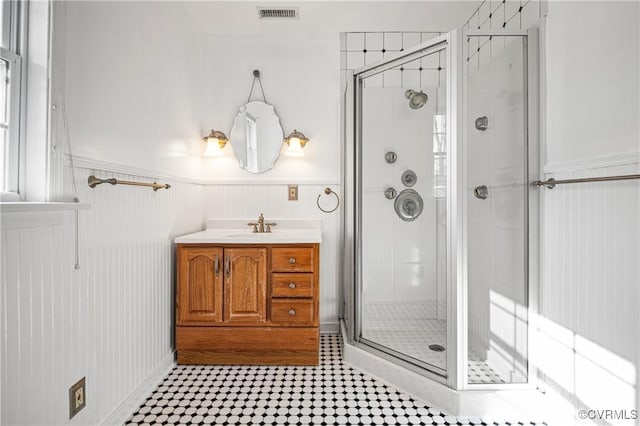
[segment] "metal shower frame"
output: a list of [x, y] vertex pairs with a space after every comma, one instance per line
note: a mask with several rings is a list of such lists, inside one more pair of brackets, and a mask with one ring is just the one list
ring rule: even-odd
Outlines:
[[[464, 189], [467, 177], [463, 146], [466, 137], [463, 124], [466, 112], [463, 103], [467, 70], [463, 65], [463, 41], [468, 37], [502, 37], [518, 36], [524, 38], [527, 100], [525, 104], [527, 121], [524, 135], [528, 152], [528, 161], [525, 165], [529, 182], [535, 182], [540, 173], [539, 161], [538, 126], [539, 107], [538, 90], [539, 73], [537, 29], [524, 30], [476, 31], [456, 30], [423, 43], [393, 56], [348, 73], [344, 102], [344, 147], [341, 172], [342, 183], [343, 215], [340, 225], [344, 243], [341, 269], [342, 281], [340, 314], [343, 318], [349, 343], [456, 390], [472, 390], [529, 389], [535, 386], [536, 371], [531, 360], [531, 321], [538, 309], [538, 239], [539, 195], [535, 185], [529, 185], [527, 210], [528, 236], [527, 266], [528, 284], [528, 379], [526, 384], [469, 384], [467, 379], [468, 339], [467, 294], [468, 275], [467, 264], [467, 232], [465, 223], [467, 212]], [[361, 234], [361, 183], [359, 179], [362, 169], [360, 150], [361, 144], [362, 79], [391, 68], [399, 62], [405, 62], [442, 49], [446, 51], [447, 176], [447, 242], [446, 246], [447, 266], [447, 368], [444, 373], [390, 353], [385, 348], [360, 341], [361, 297], [357, 287], [361, 285], [362, 267], [360, 255], [362, 243], [355, 238]]]

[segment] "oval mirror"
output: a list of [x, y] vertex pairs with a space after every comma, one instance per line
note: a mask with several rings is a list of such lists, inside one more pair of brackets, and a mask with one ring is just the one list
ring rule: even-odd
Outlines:
[[261, 173], [273, 168], [279, 154], [283, 140], [283, 131], [278, 117], [273, 106], [261, 101], [252, 101], [240, 107], [230, 134], [230, 142], [233, 148], [234, 154], [243, 169], [253, 173]]

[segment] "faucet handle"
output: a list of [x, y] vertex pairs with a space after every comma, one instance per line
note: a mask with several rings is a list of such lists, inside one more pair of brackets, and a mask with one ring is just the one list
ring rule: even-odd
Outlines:
[[251, 222], [246, 224], [249, 226], [253, 226], [252, 232], [255, 233], [259, 232], [258, 231], [257, 227], [258, 223], [255, 223]]
[[271, 233], [271, 227], [273, 226], [277, 226], [277, 223], [265, 223], [266, 229], [266, 231], [264, 232]]

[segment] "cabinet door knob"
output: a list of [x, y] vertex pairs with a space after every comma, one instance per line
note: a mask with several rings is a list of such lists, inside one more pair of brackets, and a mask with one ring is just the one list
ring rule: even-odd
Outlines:
[[292, 316], [296, 314], [296, 313], [295, 309], [290, 309], [288, 312], [289, 315]]
[[296, 287], [295, 283], [291, 282], [290, 282], [288, 286], [291, 289], [295, 289]]
[[295, 264], [296, 263], [296, 259], [294, 257], [290, 257], [289, 259], [289, 263], [291, 264]]

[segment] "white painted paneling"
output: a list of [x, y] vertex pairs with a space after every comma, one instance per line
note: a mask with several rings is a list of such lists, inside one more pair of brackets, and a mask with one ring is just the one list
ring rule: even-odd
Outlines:
[[[79, 288], [78, 274], [74, 274], [72, 221], [73, 211], [2, 213], [2, 258], [1, 331], [2, 359], [1, 372], [2, 401], [1, 424], [44, 424], [58, 419], [60, 423], [67, 415], [67, 389], [84, 374], [88, 366], [86, 356], [80, 356], [69, 362], [56, 355], [63, 352], [77, 354], [78, 347], [83, 348], [88, 340], [83, 322], [76, 319], [86, 318], [86, 306], [83, 302], [73, 308], [73, 299], [86, 301], [86, 292]], [[80, 418], [87, 418], [85, 412]]]
[[[640, 394], [638, 390], [640, 359], [640, 319], [637, 307], [640, 302], [640, 182], [630, 181], [570, 184], [541, 190], [541, 259], [538, 330], [534, 337], [532, 358], [539, 370], [542, 383], [550, 394], [557, 395], [566, 402], [572, 415], [585, 408], [597, 409], [628, 410], [640, 407]], [[543, 163], [546, 176], [558, 179], [640, 173], [640, 130], [638, 122], [640, 93], [638, 77], [640, 61], [638, 18], [640, 9], [638, 2], [551, 2], [545, 26], [545, 38], [543, 117], [548, 124], [542, 133], [544, 137], [542, 151], [548, 156]]]
[[[334, 195], [325, 195], [323, 189], [328, 186], [340, 194], [339, 185], [323, 185], [311, 184], [299, 185], [298, 191], [299, 201], [287, 201], [287, 185], [283, 184], [245, 185], [241, 184], [225, 185], [205, 185], [204, 196], [206, 218], [225, 219], [238, 218], [256, 220], [262, 212], [267, 222], [271, 218], [291, 219], [300, 218], [320, 219], [322, 223], [322, 242], [320, 248], [320, 322], [323, 329], [331, 328], [337, 331], [338, 315], [339, 281], [339, 249], [341, 244], [339, 230], [340, 208], [332, 213], [322, 213], [316, 205], [318, 195], [321, 195], [319, 202], [322, 207], [327, 210], [334, 208], [337, 200]], [[292, 180], [291, 184], [298, 183]]]
[[[638, 318], [640, 263], [640, 183], [636, 181], [620, 181], [559, 185], [554, 190], [543, 189], [542, 270], [540, 296], [540, 316], [536, 357], [543, 381], [551, 392], [558, 393], [577, 408], [630, 410], [636, 408], [640, 325]], [[555, 179], [563, 179], [640, 173], [640, 163], [629, 165], [587, 169], [552, 174]]]
[[[79, 194], [81, 202], [91, 204], [90, 209], [79, 211], [79, 269], [75, 270], [75, 211], [2, 213], [2, 343], [2, 424], [97, 424], [107, 418], [163, 361], [172, 351], [174, 275], [173, 237], [201, 229], [203, 221], [203, 186], [169, 181], [173, 188], [154, 192], [149, 188], [103, 185], [91, 189], [84, 183], [89, 174], [128, 180], [154, 181], [150, 178], [83, 169], [76, 172], [80, 181]], [[87, 407], [72, 420], [68, 420], [68, 388], [82, 376], [86, 377]]]

